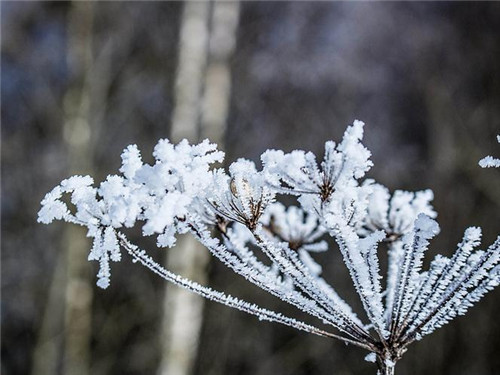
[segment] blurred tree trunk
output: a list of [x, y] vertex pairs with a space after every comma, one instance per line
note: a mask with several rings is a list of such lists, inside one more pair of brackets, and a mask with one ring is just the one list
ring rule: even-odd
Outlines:
[[[65, 226], [62, 244], [62, 250], [57, 263], [35, 353], [32, 375], [55, 374], [60, 367], [62, 353], [62, 373], [69, 375], [90, 375], [91, 312], [93, 295], [88, 264], [86, 259], [90, 244], [82, 228], [74, 226]], [[63, 107], [64, 115], [63, 135], [67, 150], [68, 174], [92, 174], [93, 169], [92, 160], [93, 155], [92, 130], [90, 123], [91, 101], [89, 82], [92, 66], [92, 31], [94, 7], [93, 2], [71, 2], [68, 18], [67, 63], [71, 74], [69, 88], [64, 97]], [[63, 329], [63, 351], [60, 350], [60, 334]]]
[[[228, 113], [230, 86], [230, 72], [228, 60], [234, 50], [236, 29], [239, 15], [239, 2], [186, 2], [184, 6], [179, 45], [179, 59], [175, 90], [175, 105], [171, 129], [171, 140], [175, 143], [186, 137], [192, 143], [207, 137], [221, 147]], [[161, 341], [163, 355], [159, 370], [160, 375], [184, 375], [192, 373], [197, 350], [199, 334], [202, 323], [203, 298], [169, 284], [166, 288]], [[205, 284], [207, 280], [206, 268], [209, 260], [208, 252], [190, 236], [181, 236], [176, 247], [167, 252], [167, 267], [175, 272]], [[213, 26], [210, 30], [210, 20]]]
[[64, 286], [66, 281], [65, 268], [65, 255], [62, 251], [58, 256], [54, 269], [46, 303], [34, 350], [33, 361], [31, 371], [31, 375], [52, 375], [58, 372], [60, 361], [60, 353], [62, 338], [61, 334], [63, 330], [62, 323], [64, 320], [64, 305], [62, 302], [64, 299]]
[[[65, 121], [64, 128], [64, 133], [68, 148], [69, 175], [86, 173], [93, 174], [93, 131], [90, 119], [91, 113], [91, 106], [90, 79], [92, 68], [92, 32], [94, 9], [94, 3], [74, 1], [71, 5], [71, 10], [69, 16], [68, 65], [74, 68], [74, 86], [70, 88], [64, 100]], [[88, 375], [90, 371], [91, 315], [93, 291], [90, 278], [87, 254], [90, 245], [88, 239], [82, 236], [82, 229], [74, 226], [67, 226], [65, 240], [67, 275], [65, 301], [65, 337], [63, 371], [67, 375]]]
[[212, 10], [212, 27], [209, 42], [209, 54], [207, 67], [205, 75], [205, 88], [202, 104], [201, 131], [200, 139], [208, 138], [213, 142], [218, 143], [219, 147], [223, 148], [224, 136], [230, 103], [231, 73], [229, 61], [233, 53], [236, 43], [236, 36], [239, 19], [240, 5], [239, 1], [233, 1], [229, 2], [214, 2]]
[[[206, 67], [210, 2], [185, 2], [182, 15], [179, 45], [179, 57], [174, 92], [175, 105], [171, 127], [171, 141], [177, 142], [184, 138], [195, 143], [199, 138], [199, 125], [200, 105], [204, 71]], [[165, 296], [163, 309], [162, 330], [160, 339], [162, 356], [159, 371], [159, 375], [182, 375], [190, 373], [196, 356], [197, 342], [202, 320], [203, 301], [200, 297], [169, 284], [165, 287]], [[205, 267], [208, 261], [207, 256], [202, 250], [200, 245], [188, 236], [181, 236], [175, 248], [167, 250], [166, 266], [174, 272], [193, 279], [201, 283], [206, 282], [206, 274]]]

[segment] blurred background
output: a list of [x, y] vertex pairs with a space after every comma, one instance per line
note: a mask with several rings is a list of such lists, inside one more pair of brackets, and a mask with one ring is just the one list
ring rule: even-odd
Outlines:
[[[227, 152], [226, 164], [242, 156], [258, 162], [260, 154], [268, 148], [311, 150], [321, 156], [325, 140], [339, 140], [346, 126], [356, 118], [366, 122], [365, 140], [376, 166], [368, 174], [391, 189], [433, 189], [442, 232], [432, 243], [427, 260], [439, 252], [450, 256], [467, 225], [483, 226], [485, 248], [500, 231], [500, 173], [478, 168], [477, 161], [487, 154], [500, 155], [494, 136], [500, 132], [500, 3], [494, 2], [145, 2], [1, 2], [2, 241], [1, 266], [1, 371], [2, 375], [201, 374], [375, 374], [375, 365], [363, 361], [365, 351], [257, 319], [240, 312], [184, 294], [128, 259], [113, 265], [111, 287], [104, 291], [95, 286], [97, 265], [86, 261], [90, 245], [84, 230], [60, 223], [45, 226], [35, 223], [40, 200], [53, 186], [72, 174], [92, 174], [98, 182], [119, 168], [121, 150], [133, 142], [139, 146], [146, 161], [152, 162], [151, 151], [159, 138], [199, 140], [208, 136]], [[497, 288], [461, 318], [413, 345], [396, 367], [400, 374], [498, 374], [500, 370], [500, 293]], [[175, 250], [156, 250], [152, 239], [141, 239], [137, 232], [130, 236], [168, 267], [229, 293], [309, 321], [299, 313], [241, 279], [185, 238]], [[324, 275], [359, 312], [359, 303], [335, 246], [316, 257], [324, 266]]]

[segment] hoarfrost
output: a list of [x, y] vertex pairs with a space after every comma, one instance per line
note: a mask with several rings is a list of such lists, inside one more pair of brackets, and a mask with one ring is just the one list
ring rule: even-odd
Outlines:
[[[154, 150], [154, 165], [144, 164], [136, 144], [129, 146], [122, 153], [121, 175], [110, 175], [96, 188], [91, 176], [74, 176], [64, 180], [43, 198], [37, 221], [46, 224], [58, 219], [85, 226], [94, 242], [87, 259], [99, 262], [97, 285], [105, 289], [110, 285], [111, 263], [121, 261], [121, 250], [162, 278], [205, 297], [256, 316], [261, 320], [277, 322], [318, 335], [335, 338], [371, 351], [365, 359], [392, 367], [412, 341], [418, 340], [462, 314], [500, 283], [500, 237], [485, 251], [477, 249], [481, 238], [481, 228], [468, 227], [452, 258], [437, 255], [426, 270], [422, 270], [423, 259], [431, 239], [439, 233], [439, 226], [434, 219], [437, 215], [431, 204], [434, 195], [431, 190], [411, 192], [397, 190], [391, 195], [387, 188], [369, 179], [361, 180], [373, 165], [369, 151], [362, 143], [364, 123], [355, 120], [347, 129], [341, 143], [326, 142], [324, 157], [320, 163], [312, 152], [268, 150], [261, 157], [263, 168], [259, 171], [253, 162], [241, 158], [230, 165], [228, 172], [213, 165], [223, 161], [223, 153], [207, 140], [192, 146], [185, 139], [176, 145], [165, 139], [159, 141]], [[212, 255], [245, 279], [317, 319], [337, 332], [330, 332], [200, 285], [165, 269], [127, 239], [124, 230], [140, 224], [144, 236], [155, 235], [159, 247], [175, 246], [177, 234], [188, 232], [204, 245]], [[328, 251], [327, 236], [335, 240], [369, 321], [363, 322], [334, 288], [325, 281], [315, 253]], [[381, 243], [388, 245], [388, 267], [385, 284], [380, 271], [379, 252], [385, 250]], [[300, 205], [287, 207], [275, 200], [281, 194], [295, 195]], [[500, 160], [488, 157], [479, 162], [482, 167], [500, 167]], [[265, 262], [257, 253], [263, 254], [268, 258]]]

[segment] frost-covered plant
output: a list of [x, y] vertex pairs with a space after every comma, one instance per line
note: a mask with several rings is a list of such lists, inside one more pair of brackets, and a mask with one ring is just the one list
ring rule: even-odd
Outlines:
[[[480, 160], [479, 165], [483, 168], [489, 168], [491, 167], [496, 168], [500, 168], [500, 159], [496, 158], [494, 158], [491, 156], [486, 156], [486, 157]], [[497, 140], [499, 144], [500, 142], [500, 135], [497, 135]]]
[[[261, 320], [273, 321], [319, 335], [338, 339], [370, 351], [365, 360], [377, 362], [380, 374], [392, 374], [396, 363], [411, 344], [462, 314], [500, 282], [500, 236], [487, 250], [477, 250], [481, 237], [481, 228], [468, 227], [452, 258], [436, 255], [428, 270], [422, 270], [423, 257], [430, 241], [439, 231], [431, 201], [433, 197], [431, 190], [416, 192], [395, 191], [391, 196], [387, 188], [368, 179], [360, 182], [371, 167], [370, 152], [361, 144], [364, 123], [357, 121], [346, 129], [342, 143], [326, 142], [324, 159], [319, 163], [311, 152], [267, 150], [262, 156], [263, 169], [259, 171], [251, 161], [241, 159], [230, 165], [228, 173], [212, 165], [223, 161], [223, 153], [206, 140], [197, 145], [190, 145], [185, 140], [176, 145], [161, 139], [153, 151], [154, 165], [144, 164], [136, 145], [129, 146], [122, 154], [121, 175], [111, 175], [96, 188], [90, 176], [75, 176], [63, 181], [44, 197], [38, 220], [47, 224], [57, 219], [85, 226], [94, 243], [88, 258], [100, 262], [97, 285], [105, 289], [110, 283], [110, 261], [120, 261], [122, 250], [164, 279], [213, 300], [257, 316]], [[124, 229], [142, 223], [143, 236], [156, 235], [158, 247], [173, 247], [178, 233], [190, 233], [208, 249], [213, 256], [252, 283], [314, 317], [337, 331], [320, 328], [266, 309], [199, 284], [168, 271], [127, 239]], [[322, 269], [314, 259], [314, 252], [327, 251], [328, 245], [323, 238], [328, 235], [336, 241], [366, 313], [367, 322], [361, 319], [322, 276]], [[382, 283], [378, 252], [388, 248], [388, 268], [386, 282]], [[295, 195], [301, 207], [285, 207], [275, 199], [280, 194]], [[482, 165], [498, 166], [499, 161], [489, 157]], [[63, 195], [69, 196], [71, 204], [66, 204]], [[269, 259], [263, 262], [261, 252]]]

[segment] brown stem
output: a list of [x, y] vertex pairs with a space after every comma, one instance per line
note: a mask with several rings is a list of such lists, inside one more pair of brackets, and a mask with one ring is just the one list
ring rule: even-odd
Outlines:
[[377, 364], [378, 368], [377, 375], [394, 375], [395, 373], [395, 369], [396, 361], [393, 359], [387, 357], [383, 357], [377, 356]]

